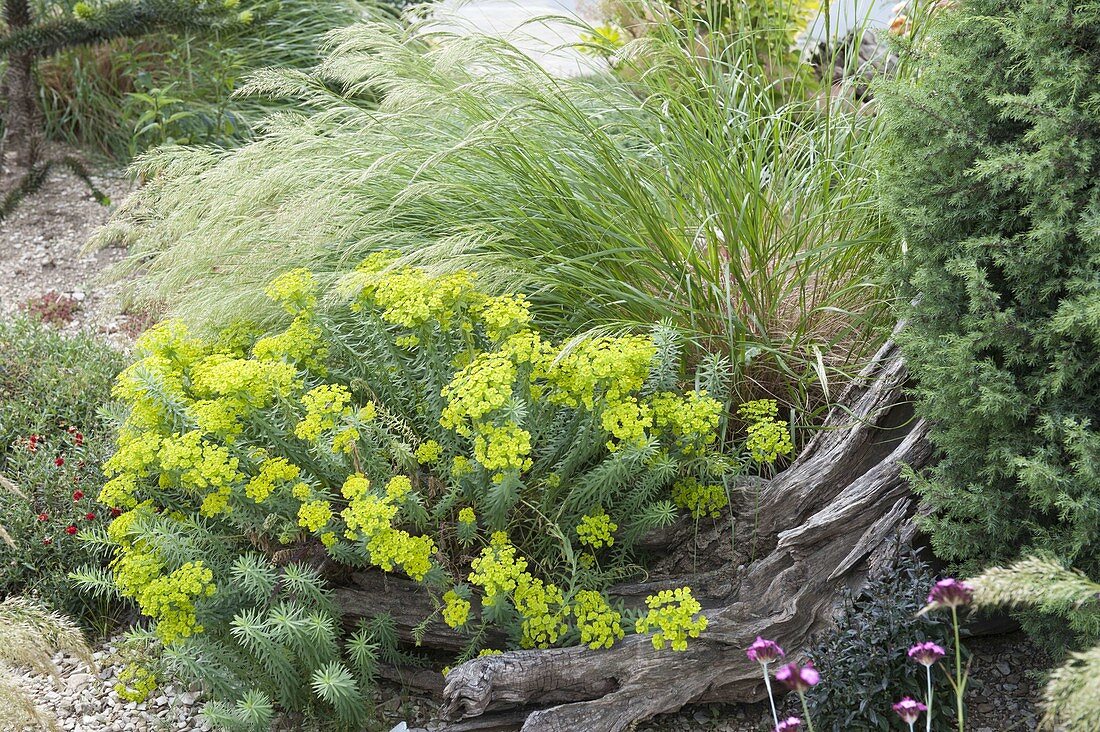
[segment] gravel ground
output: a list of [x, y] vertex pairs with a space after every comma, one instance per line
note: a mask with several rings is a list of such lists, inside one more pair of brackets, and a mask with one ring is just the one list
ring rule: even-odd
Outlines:
[[120, 698], [113, 688], [122, 665], [115, 665], [114, 655], [118, 650], [111, 642], [94, 651], [97, 669], [90, 669], [75, 658], [59, 655], [54, 658], [61, 680], [58, 684], [48, 676], [24, 673], [17, 680], [41, 708], [53, 714], [62, 730], [78, 732], [205, 732], [211, 728], [198, 716], [201, 705], [198, 693], [169, 686], [158, 690], [143, 703], [129, 702]]
[[[44, 300], [54, 302], [58, 308], [73, 311], [62, 328], [66, 330], [84, 329], [100, 333], [117, 345], [123, 345], [141, 325], [142, 316], [124, 312], [125, 285], [117, 283], [107, 284], [102, 281], [103, 272], [125, 256], [124, 249], [111, 248], [85, 253], [83, 248], [88, 238], [108, 217], [111, 208], [99, 205], [91, 196], [85, 184], [67, 170], [54, 170], [42, 190], [26, 199], [0, 227], [0, 317], [9, 317], [20, 311], [40, 307]], [[116, 203], [130, 191], [131, 184], [120, 171], [95, 171], [92, 177], [97, 186]]]

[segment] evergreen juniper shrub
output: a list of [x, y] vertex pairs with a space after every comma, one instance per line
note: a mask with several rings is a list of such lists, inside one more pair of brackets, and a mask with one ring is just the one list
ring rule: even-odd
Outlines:
[[1023, 552], [1047, 551], [1095, 576], [1100, 569], [1100, 114], [1100, 7], [1070, 0], [971, 0], [937, 16], [917, 49], [920, 72], [883, 93], [881, 114], [890, 130], [883, 147], [885, 205], [907, 246], [900, 277], [907, 326], [900, 340], [914, 379], [919, 413], [931, 420], [938, 464], [914, 480], [929, 512], [923, 521], [937, 554], [968, 570], [1016, 558]]

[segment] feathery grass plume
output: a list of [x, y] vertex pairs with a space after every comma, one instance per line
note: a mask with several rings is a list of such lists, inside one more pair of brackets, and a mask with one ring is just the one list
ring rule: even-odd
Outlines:
[[[0, 472], [0, 487], [21, 498], [26, 502], [27, 496], [21, 491], [17, 485]], [[0, 539], [14, 550], [19, 546], [3, 524], [0, 524]]]
[[50, 675], [57, 679], [57, 670], [51, 656], [58, 652], [65, 652], [76, 656], [90, 667], [95, 667], [91, 653], [79, 629], [70, 620], [48, 610], [36, 602], [21, 597], [11, 597], [0, 602], [0, 729], [20, 729], [27, 725], [46, 730], [58, 729], [52, 715], [36, 707], [17, 682], [12, 678], [8, 666], [26, 667], [36, 672]]
[[1100, 729], [1100, 659], [1100, 646], [1082, 652], [1072, 654], [1067, 662], [1053, 671], [1044, 692], [1044, 703], [1046, 710], [1042, 723], [1045, 728], [1053, 729], [1060, 724], [1065, 729]]
[[[1090, 642], [1100, 641], [1100, 585], [1076, 570], [1068, 569], [1056, 561], [1046, 557], [1028, 557], [1007, 568], [996, 567], [989, 569], [970, 582], [974, 590], [974, 601], [977, 607], [998, 607], [1029, 608], [1066, 618], [1071, 626]], [[1044, 728], [1051, 729], [1060, 726], [1065, 729], [1100, 729], [1100, 644], [1084, 651], [1071, 654], [1066, 662], [1051, 673], [1044, 694]]]
[[1047, 557], [1028, 557], [1006, 568], [996, 567], [987, 570], [970, 582], [974, 590], [976, 604], [984, 606], [1009, 607], [1013, 608], [1032, 607], [1044, 612], [1065, 612], [1074, 610], [1100, 599], [1100, 584], [1092, 581], [1081, 572], [1064, 567], [1061, 563]]
[[878, 337], [884, 295], [872, 284], [877, 258], [892, 252], [892, 234], [876, 206], [869, 150], [880, 129], [876, 117], [854, 111], [837, 97], [827, 110], [804, 73], [778, 89], [762, 71], [750, 38], [736, 31], [706, 33], [666, 19], [660, 30], [628, 44], [621, 57], [637, 73], [557, 79], [513, 46], [500, 39], [444, 33], [428, 24], [364, 23], [333, 33], [327, 58], [314, 73], [267, 71], [252, 78], [248, 92], [301, 98], [302, 112], [271, 117], [257, 140], [234, 151], [164, 149], [140, 159], [135, 170], [152, 182], [128, 201], [98, 242], [125, 241], [134, 245], [128, 268], [141, 268], [140, 296], [168, 303], [189, 322], [215, 329], [244, 312], [275, 317], [263, 300], [263, 286], [273, 273], [306, 266], [323, 282], [337, 280], [373, 251], [399, 249], [408, 261], [441, 270], [474, 267], [490, 292], [525, 292], [549, 331], [561, 336], [592, 327], [620, 329], [666, 321], [689, 336], [693, 346], [724, 354], [732, 363], [738, 397], [773, 393], [802, 406], [819, 398], [819, 374], [840, 378]]

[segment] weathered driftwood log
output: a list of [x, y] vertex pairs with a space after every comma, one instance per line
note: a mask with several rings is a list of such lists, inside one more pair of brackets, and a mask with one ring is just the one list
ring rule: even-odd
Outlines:
[[[899, 351], [888, 342], [839, 400], [820, 430], [793, 464], [773, 480], [761, 483], [756, 524], [757, 560], [742, 566], [725, 566], [689, 576], [673, 576], [613, 588], [613, 594], [630, 602], [660, 589], [690, 585], [702, 603], [710, 625], [684, 652], [654, 651], [648, 637], [630, 636], [609, 650], [593, 651], [583, 647], [513, 652], [471, 660], [448, 673], [443, 693], [442, 728], [450, 732], [522, 728], [526, 732], [615, 731], [629, 728], [633, 723], [693, 702], [760, 700], [764, 692], [759, 667], [747, 660], [743, 651], [758, 635], [773, 638], [792, 651], [804, 647], [814, 633], [830, 625], [843, 587], [858, 588], [872, 569], [888, 558], [887, 546], [894, 540], [908, 541], [914, 532], [910, 519], [916, 507], [901, 470], [905, 464], [919, 469], [931, 454], [925, 423], [914, 419], [904, 393], [906, 373]], [[377, 578], [359, 577], [359, 587], [343, 591], [337, 596], [344, 608], [366, 607], [378, 613], [377, 597], [384, 596], [385, 609], [411, 625], [420, 622], [432, 609], [392, 580], [380, 590]], [[455, 647], [442, 628], [427, 627], [425, 646]]]

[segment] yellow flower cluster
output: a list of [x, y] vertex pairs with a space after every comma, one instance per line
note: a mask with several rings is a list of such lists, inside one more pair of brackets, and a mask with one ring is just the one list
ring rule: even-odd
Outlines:
[[761, 464], [772, 464], [780, 457], [788, 455], [793, 451], [793, 442], [787, 423], [778, 419], [778, 406], [775, 400], [763, 399], [744, 403], [738, 408], [738, 413], [748, 424], [747, 431], [748, 435], [745, 445], [754, 461]]
[[613, 522], [607, 514], [602, 509], [597, 513], [583, 517], [576, 529], [580, 543], [596, 549], [606, 546], [611, 547], [614, 543], [613, 533], [618, 529], [618, 525]]
[[367, 496], [371, 485], [371, 481], [361, 474], [357, 473], [348, 477], [342, 486], [341, 492], [345, 499], [351, 500]]
[[507, 354], [499, 352], [486, 352], [480, 354], [469, 364], [456, 373], [449, 384], [442, 389], [442, 396], [448, 402], [440, 417], [441, 425], [462, 435], [469, 436], [487, 416], [503, 407], [512, 396], [516, 372], [515, 365]]
[[139, 358], [153, 357], [164, 359], [170, 363], [176, 371], [182, 371], [207, 353], [205, 347], [199, 339], [192, 338], [185, 324], [179, 320], [170, 319], [157, 324], [145, 332], [135, 343], [134, 350]]
[[568, 609], [564, 604], [563, 593], [555, 584], [546, 583], [525, 572], [519, 575], [516, 588], [513, 593], [513, 602], [518, 612], [523, 616], [521, 644], [524, 648], [548, 648], [569, 630], [565, 620], [568, 615]]
[[718, 426], [723, 408], [720, 402], [708, 396], [705, 391], [692, 391], [681, 397], [673, 393], [665, 392], [655, 395], [651, 401], [656, 426], [668, 432], [677, 439], [678, 445], [689, 455], [716, 441]]
[[515, 470], [520, 471], [530, 470], [534, 462], [528, 457], [531, 451], [531, 434], [511, 421], [501, 425], [482, 424], [474, 438], [474, 458], [489, 471]]
[[526, 572], [527, 561], [517, 555], [517, 551], [503, 532], [495, 532], [492, 537], [489, 546], [484, 548], [479, 556], [471, 562], [472, 571], [468, 578], [471, 583], [483, 588], [483, 604], [488, 607], [494, 606], [500, 599], [508, 596], [516, 589], [518, 577]]
[[415, 452], [415, 456], [418, 462], [423, 465], [430, 465], [439, 461], [442, 456], [443, 452], [442, 446], [435, 440], [427, 440], [420, 445]]
[[486, 298], [477, 311], [477, 316], [484, 325], [486, 334], [492, 341], [499, 341], [527, 327], [531, 319], [529, 306], [524, 295], [517, 294]]
[[[639, 445], [644, 444], [647, 438], [647, 432], [653, 425], [653, 411], [648, 405], [639, 403], [635, 397], [631, 396], [605, 406], [601, 416], [602, 426], [620, 443], [626, 443]], [[607, 443], [608, 450], [615, 450], [618, 446], [617, 442], [611, 441]]]
[[[489, 471], [526, 471], [532, 466], [530, 433], [512, 420], [500, 420], [499, 413], [513, 397], [518, 363], [523, 362], [506, 346], [502, 351], [480, 353], [454, 376], [449, 384], [442, 389], [442, 396], [448, 401], [441, 415], [439, 424], [460, 434], [474, 439], [474, 459]], [[509, 343], [516, 341], [521, 336], [513, 336]]]
[[557, 641], [569, 628], [564, 621], [568, 613], [561, 590], [553, 584], [547, 584], [527, 572], [527, 561], [521, 557], [503, 532], [495, 532], [489, 544], [471, 564], [472, 571], [468, 578], [471, 583], [483, 588], [483, 605], [493, 607], [503, 598], [511, 597], [513, 604], [523, 619], [521, 644], [526, 648], [537, 647], [544, 648]]
[[433, 540], [427, 536], [413, 536], [403, 530], [388, 528], [371, 536], [367, 544], [367, 549], [371, 557], [371, 561], [385, 571], [391, 571], [399, 565], [408, 576], [417, 581], [422, 580], [431, 568], [431, 558], [436, 550]]
[[431, 568], [431, 558], [436, 550], [434, 543], [428, 536], [412, 536], [408, 532], [392, 528], [391, 522], [398, 512], [398, 506], [394, 502], [403, 499], [411, 489], [411, 482], [406, 476], [396, 476], [390, 480], [384, 497], [371, 493], [369, 480], [361, 475], [353, 475], [346, 480], [342, 488], [342, 494], [350, 501], [341, 514], [347, 529], [345, 537], [354, 541], [364, 537], [372, 563], [387, 571], [392, 571], [397, 564], [413, 579], [420, 581]]
[[312, 389], [301, 397], [301, 402], [306, 408], [305, 414], [295, 427], [295, 435], [301, 439], [309, 441], [318, 441], [322, 434], [334, 428], [338, 420], [351, 415], [350, 404], [352, 397], [347, 388], [339, 384], [324, 384]]
[[317, 286], [312, 272], [304, 268], [297, 268], [283, 274], [271, 281], [265, 289], [265, 294], [273, 301], [279, 304], [291, 315], [297, 315], [301, 313], [310, 311], [317, 305]]
[[145, 588], [149, 586], [154, 579], [161, 575], [164, 568], [163, 564], [156, 553], [148, 550], [143, 546], [128, 547], [124, 543], [123, 548], [112, 563], [112, 568], [115, 578], [115, 583], [119, 590], [120, 594], [126, 597], [137, 599]]
[[312, 322], [306, 313], [295, 318], [284, 331], [257, 340], [252, 349], [252, 354], [254, 358], [266, 361], [286, 361], [318, 374], [324, 374], [324, 360], [327, 354], [327, 347], [324, 342], [324, 334], [321, 328]]
[[244, 481], [244, 475], [238, 471], [239, 458], [231, 456], [227, 448], [204, 439], [198, 429], [187, 433], [162, 439], [159, 457], [161, 473], [161, 484], [166, 485], [173, 477], [182, 488], [190, 492], [203, 495], [202, 514], [208, 516], [213, 516], [229, 510], [228, 502], [232, 486]]
[[471, 609], [471, 602], [462, 598], [453, 590], [449, 590], [443, 595], [444, 607], [442, 613], [444, 622], [451, 628], [458, 628], [463, 626], [468, 622]]
[[707, 618], [702, 615], [695, 616], [702, 610], [701, 606], [693, 596], [690, 589], [686, 587], [674, 590], [664, 590], [655, 595], [646, 598], [646, 604], [649, 609], [648, 613], [636, 621], [635, 630], [640, 634], [655, 630], [651, 640], [655, 649], [660, 650], [664, 648], [666, 643], [675, 651], [686, 651], [689, 637], [696, 639], [707, 626]]
[[564, 350], [545, 365], [544, 377], [556, 389], [550, 396], [551, 401], [575, 408], [582, 405], [590, 410], [595, 408], [597, 399], [602, 393], [608, 405], [621, 401], [639, 390], [649, 374], [656, 350], [651, 338], [640, 336], [622, 336], [618, 337], [601, 337], [584, 340], [572, 347]]
[[202, 516], [209, 517], [213, 517], [230, 511], [229, 500], [231, 496], [231, 490], [227, 485], [205, 495], [200, 505], [199, 511]]
[[411, 480], [406, 476], [398, 475], [392, 477], [387, 484], [385, 489], [387, 498], [394, 503], [401, 503], [412, 490], [412, 485]]
[[341, 514], [347, 527], [345, 535], [348, 539], [357, 540], [361, 534], [370, 537], [383, 531], [390, 527], [392, 520], [399, 510], [389, 500], [370, 493], [352, 499]]
[[451, 471], [451, 475], [453, 479], [458, 479], [472, 473], [473, 469], [473, 465], [467, 457], [459, 455], [452, 458]]
[[463, 524], [471, 525], [476, 523], [476, 515], [474, 509], [471, 507], [463, 507], [458, 514], [458, 521]]
[[285, 363], [238, 358], [216, 353], [197, 362], [190, 370], [190, 384], [193, 395], [199, 398], [222, 398], [231, 397], [243, 400], [250, 406], [258, 408], [267, 405], [275, 396], [288, 397], [300, 384], [295, 367]]
[[615, 641], [624, 638], [624, 631], [621, 624], [621, 614], [613, 610], [599, 591], [585, 590], [577, 593], [574, 599], [571, 611], [576, 619], [578, 629], [581, 635], [581, 642], [594, 650], [601, 648], [610, 648]]
[[333, 515], [330, 503], [325, 500], [315, 500], [300, 505], [298, 512], [298, 525], [304, 527], [311, 532], [316, 532], [325, 527], [331, 519]]
[[689, 477], [677, 481], [672, 488], [672, 499], [677, 505], [690, 511], [694, 518], [709, 517], [717, 519], [720, 515], [721, 509], [728, 505], [728, 496], [721, 485], [703, 485], [695, 477]]
[[317, 302], [317, 286], [312, 274], [308, 270], [300, 268], [288, 272], [271, 281], [266, 290], [268, 297], [280, 305], [289, 313], [295, 317], [283, 332], [257, 340], [251, 349], [253, 357], [262, 361], [285, 361], [316, 373], [324, 373], [323, 362], [327, 352], [321, 328], [314, 323], [313, 310]]
[[[116, 452], [105, 462], [103, 467], [105, 474], [116, 476], [127, 474], [135, 477], [147, 477], [158, 462], [161, 440], [161, 436], [155, 432], [134, 430], [128, 421], [118, 436]], [[111, 505], [125, 505], [120, 503]]]
[[299, 467], [290, 463], [284, 458], [279, 457], [264, 460], [260, 465], [258, 473], [249, 480], [245, 487], [245, 494], [256, 503], [262, 503], [268, 498], [278, 485], [296, 480], [301, 472]]
[[119, 508], [131, 508], [136, 505], [137, 477], [134, 473], [122, 473], [107, 481], [102, 487], [98, 496], [98, 501], [104, 505]]
[[212, 572], [200, 561], [186, 563], [168, 575], [156, 578], [141, 590], [136, 598], [143, 614], [157, 621], [157, 634], [166, 645], [203, 631], [197, 620], [194, 599], [215, 595], [216, 588], [212, 581]]
[[139, 703], [144, 702], [157, 687], [157, 681], [153, 672], [141, 665], [130, 663], [118, 674], [118, 681], [113, 687], [118, 696], [128, 701]]
[[372, 304], [379, 309], [382, 320], [414, 330], [429, 324], [437, 324], [446, 329], [461, 310], [485, 298], [474, 286], [475, 277], [472, 272], [462, 271], [431, 277], [421, 269], [408, 266], [393, 266], [397, 256], [391, 253], [377, 253], [364, 261], [350, 280], [351, 285], [359, 289], [357, 301], [353, 309], [361, 309], [364, 304]]

